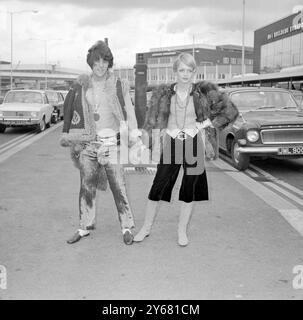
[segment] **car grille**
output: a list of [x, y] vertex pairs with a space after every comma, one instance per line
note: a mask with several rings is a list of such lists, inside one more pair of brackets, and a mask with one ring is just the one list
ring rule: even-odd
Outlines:
[[292, 144], [303, 143], [303, 128], [285, 128], [283, 129], [272, 129], [262, 130], [261, 133], [261, 137], [263, 144]]
[[3, 116], [8, 117], [31, 117], [31, 112], [25, 111], [4, 111], [3, 114]]

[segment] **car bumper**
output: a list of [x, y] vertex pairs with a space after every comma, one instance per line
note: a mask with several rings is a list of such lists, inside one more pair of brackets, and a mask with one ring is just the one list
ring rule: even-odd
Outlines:
[[0, 124], [2, 124], [8, 126], [27, 126], [39, 124], [40, 120], [38, 119], [25, 118], [23, 119], [5, 118], [0, 118]]
[[269, 153], [278, 154], [280, 148], [278, 147], [266, 147], [262, 148], [254, 147], [239, 147], [238, 150], [239, 152], [244, 153], [258, 153], [262, 154], [265, 153]]

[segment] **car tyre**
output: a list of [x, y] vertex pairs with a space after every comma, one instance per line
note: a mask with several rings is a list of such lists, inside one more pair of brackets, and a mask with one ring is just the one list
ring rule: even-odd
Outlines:
[[51, 119], [51, 123], [52, 123], [56, 124], [59, 120], [59, 116], [58, 113], [54, 113], [53, 115], [52, 113]]
[[39, 124], [38, 127], [38, 131], [39, 133], [44, 131], [46, 129], [46, 125], [45, 118], [44, 116], [43, 118]]
[[6, 126], [2, 124], [0, 124], [0, 133], [4, 133], [6, 129]]
[[57, 122], [59, 122], [61, 120], [62, 116], [61, 117], [60, 112], [58, 109], [57, 116]]
[[50, 117], [50, 119], [48, 123], [46, 123], [46, 128], [50, 128], [51, 126], [52, 121], [52, 117]]
[[231, 153], [232, 160], [234, 167], [240, 171], [244, 171], [245, 170], [249, 167], [250, 159], [249, 155], [242, 153], [236, 150], [240, 147], [239, 146], [238, 142], [234, 140], [232, 144]]

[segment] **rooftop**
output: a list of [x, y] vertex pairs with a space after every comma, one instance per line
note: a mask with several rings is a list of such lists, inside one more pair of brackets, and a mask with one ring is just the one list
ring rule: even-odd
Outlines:
[[[193, 44], [189, 45], [173, 46], [172, 46], [156, 48], [152, 48], [148, 51], [153, 52], [170, 51], [177, 50], [188, 49], [192, 49], [193, 47]], [[197, 44], [199, 43], [195, 44], [194, 43], [194, 47], [197, 48], [210, 49], [215, 50], [216, 48], [216, 46], [203, 44]]]
[[[13, 71], [21, 72], [38, 71], [43, 71], [47, 70], [52, 72], [53, 73], [57, 73], [74, 74], [78, 75], [84, 72], [83, 70], [79, 70], [75, 69], [61, 67], [60, 65], [50, 64], [44, 65], [46, 64], [15, 64], [17, 65], [13, 65]], [[11, 66], [10, 62], [9, 64], [0, 64], [0, 71], [10, 71]]]
[[[148, 51], [151, 52], [159, 52], [168, 51], [181, 50], [185, 50], [189, 49], [192, 50], [194, 46], [197, 49], [201, 49], [216, 50], [220, 49], [223, 50], [238, 51], [242, 51], [242, 46], [240, 45], [236, 45], [230, 44], [214, 46], [214, 45], [201, 44], [197, 43], [197, 44], [184, 45], [180, 46], [172, 46], [168, 47], [152, 48]], [[245, 46], [245, 51], [253, 53], [254, 49], [253, 47]]]

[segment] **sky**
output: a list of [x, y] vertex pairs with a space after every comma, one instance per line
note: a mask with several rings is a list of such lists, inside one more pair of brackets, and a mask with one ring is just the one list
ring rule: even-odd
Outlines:
[[[200, 0], [54, 0], [32, 0], [6, 1], [0, 0], [0, 60], [10, 61], [11, 40], [10, 33], [10, 16], [7, 12], [13, 12], [13, 62], [22, 64], [41, 63], [60, 63], [62, 67], [73, 68], [89, 71], [86, 61], [87, 50], [98, 40], [102, 40], [107, 37], [114, 56], [115, 67], [133, 67], [135, 63], [135, 53], [148, 51], [152, 48], [198, 43], [209, 45], [233, 44], [242, 45], [242, 6], [243, 0], [214, 0], [210, 1]], [[245, 11], [245, 45], [253, 46], [255, 30], [282, 18], [303, 7], [303, 1], [295, 0], [246, 0]], [[31, 11], [38, 10], [37, 14]]]

